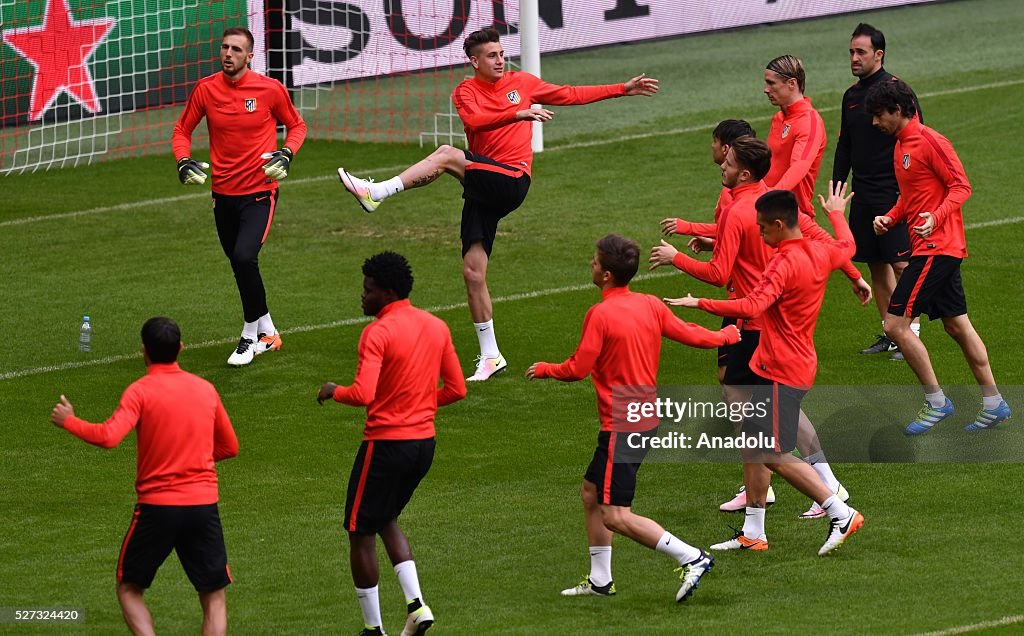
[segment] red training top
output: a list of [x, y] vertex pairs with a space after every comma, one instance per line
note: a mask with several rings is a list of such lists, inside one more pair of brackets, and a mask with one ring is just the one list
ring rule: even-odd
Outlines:
[[812, 106], [810, 98], [805, 98], [781, 110], [773, 116], [767, 143], [771, 151], [771, 167], [764, 180], [770, 189], [791, 190], [796, 196], [800, 212], [813, 217], [815, 213], [812, 199], [816, 179], [827, 142], [826, 132], [822, 118]]
[[489, 83], [475, 77], [467, 79], [458, 84], [453, 93], [453, 102], [464, 125], [470, 151], [490, 158], [501, 163], [522, 169], [531, 175], [533, 156], [531, 141], [532, 137], [532, 120], [516, 121], [516, 112], [530, 108], [532, 104], [561, 105], [580, 105], [625, 95], [625, 84], [591, 86], [561, 86], [548, 83], [528, 73], [522, 72], [506, 71], [496, 83]]
[[173, 131], [172, 146], [176, 161], [191, 155], [191, 134], [205, 115], [210, 139], [210, 154], [212, 169], [212, 192], [223, 195], [243, 195], [278, 189], [277, 181], [266, 176], [261, 167], [268, 161], [259, 155], [277, 150], [276, 128], [278, 120], [287, 127], [286, 146], [294, 153], [298, 152], [306, 136], [306, 125], [292, 103], [287, 91], [279, 81], [247, 70], [238, 81], [231, 81], [222, 71], [202, 79], [196, 85]]
[[[613, 387], [655, 387], [657, 380], [662, 336], [693, 347], [709, 348], [738, 342], [738, 331], [730, 328], [715, 332], [679, 319], [656, 296], [631, 292], [627, 286], [603, 289], [601, 302], [591, 307], [584, 320], [582, 338], [574, 354], [561, 364], [541, 362], [536, 365], [535, 378], [555, 378], [564, 381], [579, 381], [591, 374], [596, 391], [602, 431], [622, 430], [622, 421], [615, 422], [612, 411]], [[636, 430], [646, 430], [658, 424], [656, 417], [651, 424]]]
[[763, 320], [759, 344], [750, 362], [750, 368], [761, 377], [796, 388], [809, 389], [813, 384], [817, 366], [817, 360], [813, 337], [829, 274], [855, 253], [854, 239], [841, 211], [831, 211], [828, 218], [835, 229], [837, 238], [829, 242], [812, 240], [806, 237], [784, 240], [778, 246], [778, 252], [769, 263], [760, 283], [748, 297], [732, 300], [699, 299], [699, 308], [718, 315], [745, 318], [761, 315]]
[[[914, 118], [898, 134], [893, 158], [900, 195], [894, 207], [885, 215], [897, 222], [907, 221], [913, 256], [942, 255], [965, 258], [967, 254], [962, 212], [962, 206], [971, 195], [971, 187], [961, 162], [948, 139]], [[910, 228], [921, 223], [918, 213], [932, 212], [935, 226], [929, 237], [921, 237]]]
[[[407, 440], [428, 439], [435, 436], [434, 420], [437, 409], [466, 397], [466, 385], [446, 322], [412, 305], [407, 298], [387, 304], [363, 331], [358, 346], [358, 363], [355, 380], [351, 386], [338, 386], [332, 395], [335, 401], [354, 406], [367, 406], [367, 417], [363, 440]], [[438, 388], [439, 378], [443, 380], [443, 386]]]
[[134, 428], [138, 428], [137, 475], [135, 486], [139, 503], [170, 506], [206, 505], [218, 502], [218, 483], [214, 462], [237, 456], [239, 447], [235, 433], [215, 388], [206, 380], [180, 369], [177, 363], [162, 364], [152, 363], [147, 368], [147, 374], [132, 384], [124, 392], [117, 408], [104, 424], [93, 424], [75, 416], [66, 418], [63, 428], [85, 441], [104, 448], [114, 448]]

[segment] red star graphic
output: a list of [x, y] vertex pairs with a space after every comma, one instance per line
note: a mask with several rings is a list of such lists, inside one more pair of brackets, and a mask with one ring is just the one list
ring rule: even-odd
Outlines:
[[19, 27], [3, 32], [3, 40], [36, 68], [30, 104], [29, 121], [37, 121], [52, 106], [63, 89], [92, 114], [102, 110], [96, 95], [94, 83], [86, 62], [118, 22], [110, 17], [75, 21], [67, 5], [67, 0], [47, 0], [43, 25], [31, 27]]

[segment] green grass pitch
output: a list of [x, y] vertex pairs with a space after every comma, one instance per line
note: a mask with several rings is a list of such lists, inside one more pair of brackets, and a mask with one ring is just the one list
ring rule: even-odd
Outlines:
[[[967, 0], [552, 56], [544, 60], [545, 80], [579, 84], [621, 81], [643, 70], [663, 81], [659, 96], [555, 110], [527, 203], [502, 224], [489, 275], [498, 337], [511, 369], [439, 414], [435, 465], [401, 518], [418, 562], [425, 599], [437, 615], [436, 634], [925, 633], [1007, 619], [991, 633], [1024, 633], [1018, 501], [1022, 464], [841, 464], [834, 467], [868, 522], [834, 557], [817, 558], [826, 522], [796, 520], [808, 502], [785, 484], [768, 516], [769, 553], [724, 555], [687, 604], [672, 602], [678, 583], [666, 558], [620, 538], [615, 541], [614, 568], [618, 597], [566, 599], [557, 596], [589, 569], [578, 488], [598, 430], [592, 385], [525, 381], [521, 374], [533, 360], [561, 361], [574, 350], [585, 310], [600, 298], [587, 269], [595, 239], [612, 230], [653, 246], [663, 216], [709, 219], [720, 181], [708, 149], [711, 127], [723, 118], [748, 118], [763, 137], [773, 110], [760, 91], [766, 61], [788, 51], [805, 59], [810, 94], [835, 142], [841, 93], [853, 81], [845, 55], [850, 33], [860, 20], [882, 28], [889, 41], [887, 68], [909, 81], [921, 97], [927, 123], [953, 140], [975, 190], [965, 209], [970, 256], [962, 268], [973, 322], [986, 341], [997, 378], [1007, 395], [1022, 396], [1021, 245], [1024, 241], [1019, 146], [1024, 99], [1019, 0]], [[114, 591], [115, 562], [134, 500], [135, 449], [131, 440], [106, 453], [50, 426], [48, 411], [63, 392], [81, 416], [99, 422], [113, 410], [124, 387], [143, 373], [137, 329], [150, 315], [167, 314], [180, 321], [186, 342], [181, 365], [215, 383], [238, 430], [242, 454], [220, 466], [221, 510], [235, 583], [228, 591], [230, 629], [241, 634], [354, 634], [361, 626], [340, 521], [348, 472], [360, 437], [363, 412], [336, 404], [318, 407], [313, 399], [322, 381], [349, 382], [355, 369], [362, 259], [389, 248], [409, 256], [417, 276], [412, 301], [448, 320], [467, 375], [477, 347], [464, 303], [458, 240], [459, 188], [451, 178], [390, 200], [374, 215], [365, 215], [332, 177], [337, 165], [382, 179], [421, 156], [428, 148], [309, 142], [298, 155], [261, 260], [273, 316], [284, 333], [284, 349], [237, 371], [224, 365], [240, 327], [237, 291], [217, 241], [207, 192], [178, 186], [169, 155], [0, 179], [0, 252], [5, 278], [0, 297], [0, 415], [6, 439], [0, 454], [0, 607], [79, 607], [88, 618], [75, 626], [0, 625], [0, 633], [123, 633]], [[741, 480], [737, 465], [651, 463], [642, 469], [634, 508], [699, 547], [723, 540], [739, 521], [716, 510]], [[856, 353], [879, 331], [875, 308], [858, 308], [839, 274], [833, 277], [817, 331], [820, 385], [914, 384], [907, 366]], [[160, 633], [195, 633], [201, 613], [192, 589], [172, 557], [146, 595]], [[713, 354], [665, 344], [660, 381], [672, 384], [714, 384]], [[925, 324], [924, 334], [942, 383], [976, 397], [969, 369], [939, 324]], [[381, 600], [386, 629], [398, 634], [404, 617], [403, 598], [382, 552]], [[723, 293], [682, 276], [666, 274], [638, 281], [633, 288], [659, 295]], [[95, 322], [93, 353], [76, 352], [77, 323], [86, 312]], [[1007, 445], [1021, 444], [1020, 415], [992, 434]], [[973, 397], [959, 402], [957, 424], [979, 408]], [[830, 144], [817, 186], [822, 192], [832, 166]], [[715, 318], [689, 311], [686, 318], [712, 327]], [[913, 417], [917, 398], [891, 407]]]

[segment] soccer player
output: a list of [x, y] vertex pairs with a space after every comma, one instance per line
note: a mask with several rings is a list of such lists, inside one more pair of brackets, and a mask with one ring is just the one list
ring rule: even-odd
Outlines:
[[[883, 68], [886, 44], [884, 34], [869, 24], [859, 23], [853, 33], [849, 50], [851, 71], [859, 79], [843, 94], [840, 131], [835, 154], [832, 180], [837, 183], [846, 181], [852, 168], [854, 197], [851, 204], [849, 223], [856, 242], [857, 250], [853, 260], [868, 264], [873, 293], [882, 323], [883, 332], [874, 344], [862, 350], [862, 354], [890, 352], [890, 360], [904, 360], [896, 345], [884, 334], [884, 320], [893, 289], [909, 259], [910, 241], [905, 223], [897, 224], [881, 236], [875, 234], [873, 227], [874, 217], [889, 211], [900, 195], [891, 159], [896, 138], [876, 130], [863, 102], [868, 90], [877, 83], [892, 81], [896, 78]], [[911, 322], [911, 329], [918, 335], [920, 328], [919, 318]], [[918, 119], [923, 122], [919, 102], [914, 96]]]
[[761, 435], [772, 440], [772, 447], [744, 450], [744, 479], [747, 502], [743, 528], [733, 539], [711, 546], [712, 550], [767, 550], [768, 544], [764, 526], [766, 498], [771, 472], [775, 472], [822, 507], [830, 518], [829, 535], [817, 554], [825, 555], [840, 545], [863, 525], [863, 516], [845, 504], [840, 495], [830, 490], [810, 465], [790, 455], [796, 445], [800, 404], [815, 378], [817, 363], [813, 335], [829, 275], [851, 256], [856, 247], [843, 215], [848, 198], [845, 185], [830, 186], [830, 198], [820, 198], [838, 237], [832, 242], [810, 240], [802, 235], [798, 220], [801, 215], [795, 195], [789, 191], [772, 190], [760, 196], [755, 203], [758, 225], [765, 243], [777, 249], [755, 290], [743, 298], [720, 300], [688, 297], [666, 300], [669, 304], [708, 311], [713, 314], [748, 319], [759, 315], [762, 320], [761, 339], [749, 366], [755, 375], [751, 393], [755, 404], [770, 405], [765, 416], [745, 418], [741, 433], [752, 438]]
[[505, 71], [505, 55], [496, 30], [484, 29], [469, 34], [464, 43], [464, 50], [474, 70], [474, 77], [461, 82], [454, 90], [453, 101], [464, 126], [468, 143], [468, 151], [445, 145], [391, 179], [379, 183], [357, 178], [339, 167], [338, 172], [341, 182], [367, 212], [373, 212], [384, 199], [407, 189], [428, 185], [447, 172], [462, 183], [464, 200], [460, 233], [462, 244], [463, 272], [470, 312], [480, 347], [475, 370], [468, 381], [485, 381], [508, 367], [496, 341], [491, 298], [486, 280], [487, 270], [499, 221], [523, 204], [531, 183], [532, 147], [532, 122], [547, 122], [553, 117], [553, 111], [530, 104], [579, 105], [622, 96], [651, 96], [658, 91], [658, 80], [639, 75], [622, 84], [595, 86], [559, 86], [547, 83], [528, 73]]
[[890, 212], [874, 218], [875, 233], [884, 234], [901, 221], [909, 224], [912, 256], [892, 295], [885, 320], [885, 332], [899, 347], [923, 387], [926, 403], [905, 431], [908, 436], [924, 433], [954, 413], [954, 406], [941, 389], [926, 347], [910, 330], [911, 320], [925, 312], [932, 319], [940, 318], [947, 333], [957, 342], [982, 391], [982, 409], [966, 430], [988, 429], [1010, 417], [1011, 410], [998, 391], [985, 346], [967, 315], [967, 306], [960, 273], [961, 262], [967, 255], [962, 212], [962, 206], [971, 194], [971, 188], [961, 162], [948, 139], [924, 125], [916, 117], [916, 102], [913, 92], [903, 81], [897, 79], [875, 84], [866, 95], [865, 106], [879, 130], [896, 138], [893, 159], [900, 195]]
[[820, 114], [813, 108], [810, 98], [804, 96], [805, 84], [805, 71], [802, 61], [793, 55], [783, 55], [770, 61], [764, 73], [764, 92], [771, 103], [781, 110], [772, 117], [768, 141], [772, 156], [772, 166], [764, 180], [770, 189], [791, 190], [796, 196], [801, 213], [814, 217], [812, 198], [815, 182], [827, 142], [824, 124]]
[[377, 318], [364, 329], [359, 342], [357, 374], [351, 386], [339, 386], [329, 381], [321, 386], [316, 400], [321, 404], [330, 399], [349, 405], [366, 407], [367, 416], [362, 442], [356, 455], [348, 485], [344, 522], [350, 541], [351, 571], [365, 626], [362, 636], [384, 635], [378, 596], [379, 573], [375, 535], [380, 535], [406, 599], [408, 614], [402, 636], [423, 635], [434, 623], [433, 613], [423, 601], [415, 562], [407, 539], [398, 523], [398, 517], [432, 464], [435, 446], [434, 419], [438, 408], [466, 397], [466, 387], [447, 325], [434, 315], [412, 306], [408, 298], [414, 282], [411, 269], [404, 256], [385, 251], [364, 261], [362, 302], [363, 314]]
[[[682, 271], [702, 281], [719, 287], [728, 285], [730, 299], [746, 297], [757, 287], [775, 251], [761, 239], [755, 206], [757, 199], [769, 190], [763, 180], [771, 166], [771, 152], [766, 142], [750, 137], [742, 137], [734, 140], [721, 167], [723, 189], [729, 193], [724, 196], [729, 202], [712, 229], [715, 238], [711, 261], [702, 262], [679, 252], [665, 241], [651, 249], [651, 269], [670, 263]], [[737, 321], [742, 335], [740, 343], [727, 347], [724, 361], [725, 371], [722, 377], [726, 398], [731, 402], [747, 402], [750, 397], [748, 387], [755, 383], [756, 377], [749, 365], [759, 342], [762, 322], [758, 315], [746, 320]], [[813, 425], [802, 412], [797, 447], [832, 492], [839, 494], [844, 501], [849, 498], [848, 492], [836, 478], [820, 447]], [[801, 233], [813, 240], [832, 242], [832, 237], [808, 215], [802, 214], [797, 218]], [[737, 512], [746, 508], [746, 493], [742, 487], [731, 500], [719, 505], [722, 512]], [[870, 288], [850, 264], [857, 277], [853, 288], [863, 304], [870, 300]], [[805, 519], [824, 518], [825, 512], [815, 503], [799, 517]], [[766, 502], [771, 505], [777, 499], [770, 484]]]
[[[253, 56], [253, 36], [246, 28], [233, 27], [224, 31], [220, 53], [221, 71], [198, 81], [173, 131], [172, 146], [177, 162], [179, 180], [185, 185], [202, 185], [208, 176], [202, 171], [210, 165], [191, 159], [191, 134], [201, 119], [206, 116], [213, 174], [212, 191], [215, 223], [222, 248], [231, 263], [242, 304], [244, 322], [239, 343], [228, 359], [229, 366], [245, 366], [257, 355], [282, 348], [282, 339], [270, 316], [258, 261], [259, 252], [268, 235], [278, 201], [278, 181], [287, 177], [292, 159], [304, 141], [306, 126], [282, 84], [276, 80], [250, 71], [247, 67]], [[282, 148], [276, 149], [276, 128], [279, 121], [287, 127], [287, 138]]]
[[693, 347], [709, 348], [738, 342], [739, 332], [733, 324], [715, 333], [676, 318], [656, 297], [632, 292], [627, 285], [638, 270], [639, 246], [632, 241], [611, 233], [597, 242], [595, 255], [591, 261], [592, 281], [602, 292], [602, 301], [590, 308], [584, 320], [582, 338], [574, 354], [560, 364], [536, 362], [525, 372], [528, 380], [548, 378], [576, 382], [590, 375], [596, 389], [601, 426], [597, 448], [585, 475], [581, 492], [591, 559], [590, 573], [579, 585], [562, 591], [562, 596], [609, 596], [615, 594], [611, 571], [611, 545], [613, 531], [669, 556], [679, 564], [682, 583], [676, 595], [677, 602], [686, 600], [715, 562], [711, 556], [672, 535], [654, 521], [636, 514], [631, 510], [637, 474], [648, 448], [629, 449], [630, 431], [649, 437], [657, 430], [658, 418], [643, 420], [634, 428], [628, 428], [614, 412], [632, 391], [642, 397], [656, 386], [662, 336]]
[[137, 429], [137, 504], [117, 562], [117, 595], [124, 620], [134, 635], [154, 634], [153, 622], [143, 597], [165, 559], [174, 549], [189, 579], [196, 590], [203, 610], [202, 634], [209, 636], [227, 633], [226, 586], [232, 583], [218, 510], [218, 480], [214, 463], [238, 455], [238, 441], [216, 389], [208, 382], [181, 369], [176, 360], [182, 348], [178, 324], [166, 317], [154, 317], [146, 321], [140, 330], [147, 374], [126, 388], [115, 411], [103, 424], [93, 424], [76, 416], [72, 405], [63, 394], [50, 415], [53, 424], [96, 446], [109, 449], [117, 446], [132, 429]]

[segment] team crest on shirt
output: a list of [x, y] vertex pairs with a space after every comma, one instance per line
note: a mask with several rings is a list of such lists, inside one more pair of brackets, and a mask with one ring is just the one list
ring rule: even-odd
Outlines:
[[257, 105], [257, 100], [254, 98], [249, 98], [244, 100], [244, 107], [247, 112], [255, 112]]
[[781, 133], [781, 138], [785, 139], [787, 136], [790, 130], [790, 124], [787, 123], [784, 127]]
[[905, 170], [909, 170], [911, 163], [911, 158], [909, 154], [903, 154], [902, 161], [902, 165]]
[[506, 96], [511, 104], [516, 105], [520, 103], [521, 99], [518, 90], [514, 90], [507, 93]]

